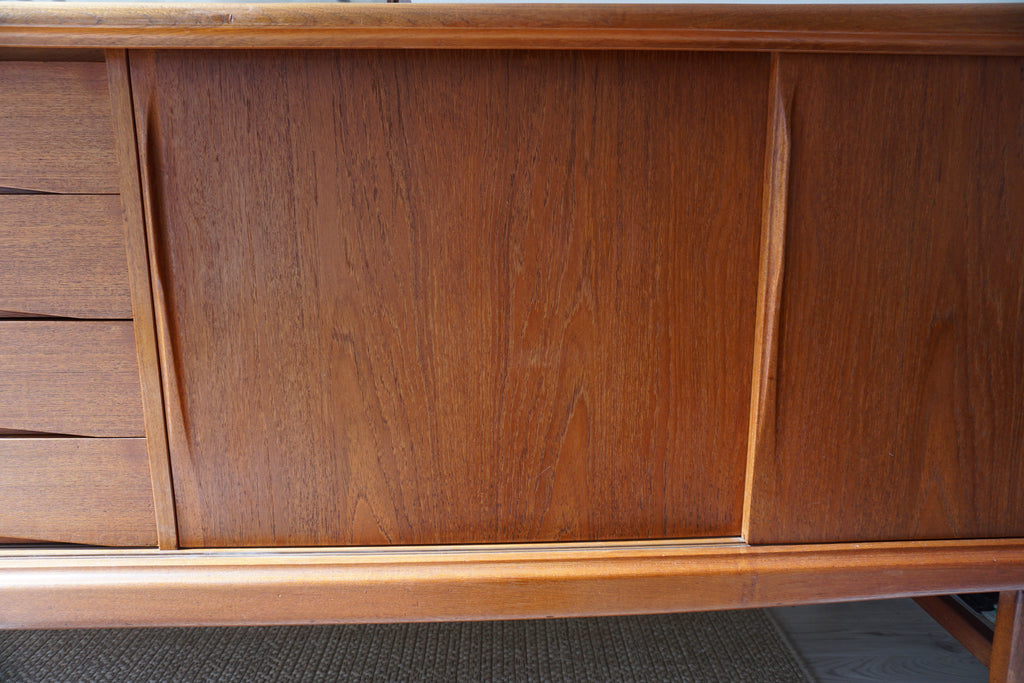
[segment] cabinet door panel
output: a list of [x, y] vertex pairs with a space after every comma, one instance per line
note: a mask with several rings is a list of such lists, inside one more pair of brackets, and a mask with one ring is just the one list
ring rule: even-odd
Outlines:
[[307, 53], [134, 53], [131, 67], [166, 302], [171, 451], [180, 540], [183, 546], [496, 542], [735, 535], [740, 527], [752, 346], [767, 67], [765, 55], [569, 52], [324, 51]]
[[1003, 58], [793, 56], [780, 59], [781, 87], [790, 109], [791, 144], [789, 201], [779, 329], [774, 449], [759, 448], [755, 458], [749, 539], [754, 542], [796, 542], [1020, 536], [1024, 531], [1024, 169], [1024, 60]]

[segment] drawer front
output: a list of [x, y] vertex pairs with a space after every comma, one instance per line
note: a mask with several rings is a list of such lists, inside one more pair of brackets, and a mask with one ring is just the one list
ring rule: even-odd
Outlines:
[[128, 319], [132, 317], [120, 199], [112, 196], [0, 195], [0, 264], [0, 316], [15, 317], [26, 315], [59, 317]]
[[58, 193], [117, 193], [119, 188], [114, 150], [113, 129], [105, 63], [56, 63], [0, 62], [0, 118], [3, 128], [0, 138], [0, 187]]
[[0, 438], [0, 535], [6, 542], [59, 542], [95, 545], [156, 546], [156, 531], [145, 439]]
[[133, 328], [131, 321], [46, 322], [40, 321], [0, 321], [0, 432], [29, 432], [98, 437], [135, 437], [144, 435], [139, 376]]

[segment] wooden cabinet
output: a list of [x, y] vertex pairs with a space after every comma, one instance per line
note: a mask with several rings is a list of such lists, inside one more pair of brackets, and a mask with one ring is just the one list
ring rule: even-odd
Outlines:
[[0, 627], [268, 623], [534, 617], [727, 608], [1020, 588], [1024, 581], [1024, 12], [1018, 7], [795, 8], [302, 6], [170, 9], [41, 10], [24, 2], [0, 18], [0, 251], [0, 541], [160, 546], [156, 549], [0, 548]]

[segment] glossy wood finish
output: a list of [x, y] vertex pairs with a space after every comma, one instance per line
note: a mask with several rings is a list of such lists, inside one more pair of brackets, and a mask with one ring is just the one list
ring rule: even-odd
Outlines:
[[1013, 59], [786, 55], [780, 60], [786, 100], [791, 100], [791, 174], [786, 225], [786, 252], [781, 304], [775, 413], [764, 419], [774, 433], [756, 449], [748, 541], [759, 543], [1018, 536], [1024, 533], [1019, 491], [1024, 490], [1024, 411], [1024, 148], [1024, 61]]
[[139, 389], [138, 367], [131, 322], [68, 321], [56, 322], [26, 321], [0, 321], [0, 429], [40, 433], [103, 437], [131, 437], [144, 435]]
[[689, 545], [676, 542], [646, 543], [331, 550], [169, 551], [78, 552], [0, 551], [0, 626], [8, 628], [109, 626], [322, 623], [530, 618], [655, 613], [770, 606], [947, 592], [958, 588], [1005, 587], [1024, 583], [1024, 546], [1019, 541], [834, 545], [753, 548], [741, 544]]
[[991, 658], [993, 631], [992, 625], [955, 596], [923, 596], [915, 599], [918, 605], [940, 624], [983, 664], [988, 668]]
[[997, 609], [997, 619], [990, 665], [990, 683], [1024, 683], [1024, 590], [1011, 590], [1001, 592]]
[[784, 263], [786, 207], [789, 181], [790, 139], [788, 105], [781, 80], [778, 54], [772, 54], [769, 87], [769, 110], [766, 146], [762, 203], [760, 256], [749, 419], [742, 532], [748, 538], [756, 456], [758, 449], [770, 450], [775, 426], [768, 421], [774, 419], [776, 394], [779, 311]]
[[453, 48], [644, 48], [704, 50], [762, 50], [953, 53], [964, 54], [1024, 54], [1024, 12], [1019, 5], [907, 6], [680, 6], [478, 5], [446, 6], [406, 4], [397, 5], [179, 4], [0, 2], [0, 45], [124, 48], [128, 47]]
[[767, 62], [763, 56], [668, 53], [160, 53], [132, 59], [136, 111], [143, 138], [168, 322], [170, 441], [181, 546], [494, 542], [729, 535], [739, 533], [751, 364]]
[[156, 546], [156, 531], [145, 439], [0, 438], [0, 535], [23, 542], [55, 542], [115, 546]]
[[0, 188], [66, 193], [116, 193], [118, 182], [104, 64], [85, 62], [0, 62], [0, 118], [3, 122], [3, 133], [0, 137]]
[[112, 50], [107, 53], [108, 72], [121, 184], [121, 204], [123, 212], [124, 242], [127, 250], [136, 346], [139, 359], [142, 399], [159, 543], [161, 549], [177, 548], [177, 534], [161, 380], [159, 370], [153, 295], [151, 288], [150, 270], [151, 248], [146, 235], [127, 57], [124, 51]]
[[[143, 166], [136, 165], [125, 54], [108, 53], [117, 150], [149, 438], [160, 434], [162, 392], [186, 454], [214, 453], [192, 485], [222, 487], [212, 518], [252, 524], [264, 538], [317, 539], [315, 530], [353, 529], [391, 539], [462, 533], [453, 506], [501, 513], [530, 532], [580, 536], [604, 522], [617, 533], [643, 534], [630, 520], [676, 519], [673, 535], [714, 527], [735, 534], [741, 502], [722, 452], [752, 436], [755, 476], [769, 467], [788, 480], [792, 464], [850, 487], [814, 492], [805, 479], [791, 500], [774, 491], [807, 531], [824, 522], [866, 533], [932, 530], [942, 518], [960, 534], [991, 533], [1021, 518], [1005, 495], [1020, 483], [1020, 460], [1004, 456], [1020, 432], [1011, 412], [1019, 404], [1019, 354], [1020, 243], [999, 215], [1020, 226], [1020, 84], [1005, 61], [880, 59], [832, 70], [814, 67], [808, 82], [785, 68], [814, 58], [778, 55], [770, 82], [767, 56], [536, 52], [361, 52], [295, 78], [296, 55], [231, 54], [225, 66], [199, 67], [210, 55], [178, 55], [189, 68], [168, 71], [145, 59], [134, 65]], [[719, 538], [703, 547], [679, 542], [249, 551], [0, 551], [0, 622], [7, 626], [77, 626], [497, 618], [724, 608], [979, 590], [1019, 590], [1024, 584], [1021, 540], [757, 547]], [[154, 41], [431, 47], [637, 47], [1022, 53], [1021, 8], [421, 8], [386, 14], [361, 7], [177, 8], [0, 5], [0, 41]], [[813, 420], [797, 423], [791, 404], [771, 402], [790, 370], [808, 359], [835, 358], [866, 339], [845, 305], [884, 312], [894, 299], [909, 329], [878, 357], [891, 360], [901, 338], [939, 359], [965, 354], [950, 383], [928, 382], [915, 396], [968, 401], [900, 437], [926, 440], [910, 471], [927, 479], [889, 478], [893, 493], [861, 474], [877, 462], [821, 460], [819, 447], [777, 461], [776, 428], [805, 430], [847, 415], [812, 382]], [[908, 313], [928, 286], [945, 298], [939, 270], [993, 284], [984, 296], [952, 298], [977, 334], [947, 346], [913, 336], [934, 329]], [[662, 236], [661, 242], [586, 239], [627, 235], [625, 219], [599, 233], [602, 215], [657, 216], [691, 201], [714, 217], [688, 234], [651, 218], [640, 236]], [[794, 271], [817, 299], [801, 315], [840, 310], [815, 337], [830, 345], [802, 344], [790, 321]], [[911, 269], [887, 289], [836, 290], [846, 269], [869, 271], [880, 253]], [[694, 262], [704, 282], [730, 282], [749, 299], [726, 306], [706, 291], [690, 292], [685, 313], [664, 305], [663, 292], [688, 287]], [[569, 444], [552, 462], [506, 459], [520, 470], [485, 469], [493, 446], [559, 443]], [[695, 451], [710, 455], [696, 475], [723, 487], [690, 495], [673, 468], [648, 476], [650, 451], [668, 465]], [[151, 452], [161, 547], [175, 543], [166, 456]], [[509, 314], [490, 328], [452, 302], [499, 299], [505, 295]], [[252, 219], [249, 231], [199, 233], [195, 248], [179, 238], [212, 216]], [[250, 164], [205, 163], [200, 141], [212, 131]], [[515, 252], [511, 228], [486, 229], [479, 216], [524, 217], [532, 247]], [[918, 404], [869, 388], [884, 416], [906, 421]], [[475, 391], [533, 403], [530, 414], [481, 409]], [[331, 459], [335, 453], [417, 454], [439, 442], [444, 459]], [[210, 420], [222, 407], [250, 433], [190, 423], [190, 408]], [[334, 315], [327, 352], [302, 353], [312, 330]], [[692, 405], [715, 406], [715, 420], [741, 419], [709, 436], [689, 426], [710, 424]], [[999, 661], [1016, 662], [1021, 619], [1014, 617]], [[758, 528], [757, 482], [751, 479], [743, 532]], [[568, 454], [587, 451], [605, 469], [562, 467]], [[501, 350], [507, 363], [480, 374], [481, 348]], [[548, 429], [567, 395], [588, 411], [563, 411], [564, 433]], [[235, 390], [197, 397], [195, 386], [235, 378]], [[676, 354], [699, 362], [685, 367], [621, 349]], [[902, 381], [900, 365], [873, 369], [866, 380]], [[39, 485], [81, 480], [89, 470], [72, 466]], [[803, 248], [785, 244], [793, 216], [803, 223]], [[984, 239], [951, 244], [956, 220]], [[203, 266], [212, 278], [183, 281], [181, 263]], [[462, 228], [457, 240], [440, 240], [439, 216]], [[758, 221], [763, 221], [760, 291], [755, 295]], [[867, 192], [846, 203], [829, 199], [836, 187]], [[472, 489], [482, 471], [509, 489]], [[298, 424], [285, 448], [272, 440], [289, 421]], [[807, 164], [809, 139], [832, 157]], [[554, 65], [551, 89], [527, 87]], [[313, 443], [325, 423], [336, 431], [325, 448]], [[622, 329], [658, 331], [623, 345]], [[321, 393], [322, 371], [347, 390]], [[852, 88], [835, 112], [826, 106], [841, 86]], [[974, 444], [951, 459], [943, 440]], [[186, 127], [189, 115], [234, 111]], [[745, 78], [727, 79], [729, 63], [749, 69]], [[652, 425], [662, 440], [629, 439]], [[855, 379], [874, 354], [855, 354]], [[0, 423], [0, 443], [14, 443], [13, 428]], [[577, 101], [592, 107], [592, 117], [573, 116]], [[598, 161], [618, 157], [631, 162], [613, 170]], [[257, 501], [247, 498], [249, 480], [263, 487]], [[861, 219], [880, 215], [892, 222], [884, 229]], [[309, 298], [325, 284], [340, 296]], [[618, 65], [617, 79], [602, 76], [601, 65]], [[939, 341], [950, 318], [934, 316]], [[368, 292], [376, 318], [358, 307]], [[1002, 194], [986, 194], [1003, 173]], [[627, 400], [591, 400], [625, 391]], [[949, 494], [958, 476], [967, 494]], [[732, 324], [734, 335], [705, 333]], [[475, 145], [485, 154], [451, 154]], [[253, 470], [232, 473], [243, 457]], [[303, 400], [273, 401], [277, 391]]]
[[12, 316], [25, 314], [77, 318], [132, 318], [119, 197], [106, 196], [0, 195], [0, 302], [0, 309]]

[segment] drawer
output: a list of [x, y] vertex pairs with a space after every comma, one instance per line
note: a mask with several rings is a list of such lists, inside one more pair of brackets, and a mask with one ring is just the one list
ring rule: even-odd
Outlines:
[[133, 328], [131, 321], [0, 321], [0, 432], [30, 432], [82, 436], [111, 437], [140, 437], [144, 435], [140, 383]]
[[94, 545], [156, 546], [156, 529], [145, 439], [7, 438], [0, 438], [0, 535], [6, 542], [58, 542]]
[[0, 120], [2, 127], [0, 138], [0, 187], [58, 193], [115, 193], [119, 192], [111, 110], [105, 63], [84, 62], [0, 62]]
[[26, 315], [79, 318], [103, 318], [126, 319], [132, 317], [120, 199], [116, 196], [0, 195], [0, 302], [0, 316], [11, 317]]

